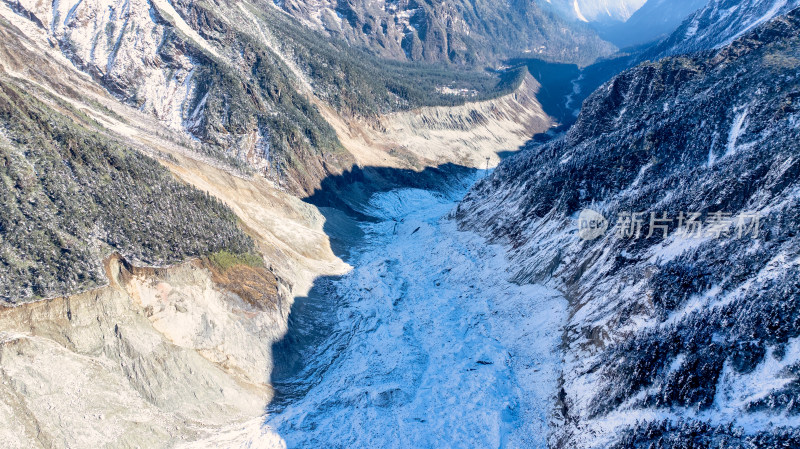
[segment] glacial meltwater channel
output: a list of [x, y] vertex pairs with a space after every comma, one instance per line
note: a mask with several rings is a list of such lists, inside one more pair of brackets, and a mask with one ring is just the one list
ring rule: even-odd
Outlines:
[[406, 188], [373, 194], [363, 212], [379, 220], [360, 223], [363, 233], [347, 259], [354, 269], [342, 277], [321, 279], [307, 298], [298, 298], [293, 308], [289, 336], [275, 347], [276, 365], [273, 380], [277, 397], [267, 412], [264, 423], [291, 448], [452, 448], [546, 447], [548, 417], [555, 399], [560, 359], [558, 347], [567, 304], [556, 291], [540, 286], [511, 284], [502, 247], [489, 245], [478, 235], [460, 231], [447, 216], [465, 192], [464, 186], [446, 193]]

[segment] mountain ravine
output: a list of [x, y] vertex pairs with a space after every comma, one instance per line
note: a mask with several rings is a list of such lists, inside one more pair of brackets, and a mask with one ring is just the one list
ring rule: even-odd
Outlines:
[[[747, 449], [800, 447], [800, 347], [798, 226], [800, 222], [800, 3], [790, 0], [430, 1], [0, 0], [0, 448], [354, 448]], [[638, 44], [621, 52], [602, 38]]]

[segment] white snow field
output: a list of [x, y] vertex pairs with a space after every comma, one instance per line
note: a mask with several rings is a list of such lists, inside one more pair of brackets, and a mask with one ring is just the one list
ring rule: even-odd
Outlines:
[[[554, 403], [561, 360], [559, 348], [562, 325], [566, 318], [566, 301], [556, 291], [540, 286], [507, 283], [507, 264], [501, 247], [487, 245], [480, 236], [458, 231], [454, 223], [445, 218], [464, 191], [446, 195], [415, 189], [403, 189], [372, 195], [369, 213], [383, 221], [362, 225], [366, 236], [347, 262], [355, 266], [349, 274], [329, 281], [322, 296], [330, 307], [311, 307], [319, 314], [326, 314], [330, 324], [319, 329], [325, 335], [303, 350], [305, 362], [286, 401], [265, 416], [266, 427], [278, 434], [289, 448], [533, 448], [546, 447], [549, 414]], [[242, 432], [243, 437], [273, 438], [272, 433]], [[262, 447], [253, 439], [235, 444], [239, 447]], [[319, 316], [297, 322], [319, 322]]]

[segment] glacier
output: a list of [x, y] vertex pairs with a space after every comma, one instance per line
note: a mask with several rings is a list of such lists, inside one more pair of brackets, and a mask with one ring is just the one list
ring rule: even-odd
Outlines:
[[301, 370], [275, 384], [277, 400], [266, 415], [260, 431], [240, 429], [232, 431], [233, 436], [221, 437], [231, 447], [425, 448], [430, 447], [546, 447], [551, 411], [555, 403], [561, 364], [560, 339], [567, 312], [567, 301], [555, 290], [539, 285], [518, 285], [508, 281], [510, 270], [502, 247], [488, 244], [477, 234], [460, 231], [448, 214], [466, 191], [464, 186], [443, 192], [404, 188], [374, 194], [362, 211], [378, 220], [360, 224], [363, 236], [347, 258], [353, 268], [347, 275], [319, 280], [322, 294], [297, 299], [293, 308], [295, 332], [315, 337], [296, 340], [293, 350], [302, 356]]

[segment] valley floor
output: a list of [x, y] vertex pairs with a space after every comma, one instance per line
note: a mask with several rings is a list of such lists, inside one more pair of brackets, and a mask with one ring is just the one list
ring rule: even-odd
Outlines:
[[288, 395], [265, 419], [290, 447], [483, 447], [546, 447], [548, 414], [553, 404], [559, 372], [561, 326], [566, 317], [566, 301], [555, 291], [539, 286], [520, 286], [507, 282], [502, 248], [487, 245], [480, 237], [459, 231], [446, 217], [464, 191], [446, 195], [418, 189], [402, 189], [374, 195], [365, 211], [381, 221], [362, 225], [365, 234], [360, 247], [351, 254], [352, 272], [340, 278], [321, 280], [325, 294], [313, 295], [305, 300], [321, 302], [314, 307], [303, 307], [301, 298], [296, 305], [308, 315], [292, 322], [312, 328], [293, 332], [307, 335], [292, 342], [304, 363], [295, 379], [275, 385], [279, 396]]

